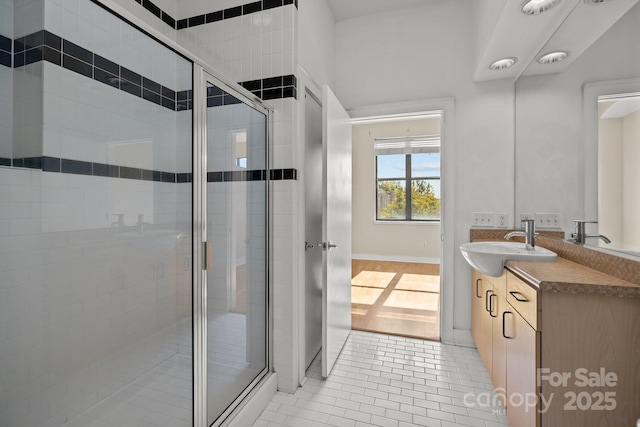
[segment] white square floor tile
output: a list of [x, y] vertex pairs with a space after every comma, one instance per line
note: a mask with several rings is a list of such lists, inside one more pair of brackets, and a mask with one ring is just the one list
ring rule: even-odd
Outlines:
[[299, 426], [368, 427], [433, 427], [458, 426], [481, 427], [508, 426], [502, 407], [483, 403], [496, 401], [492, 384], [476, 349], [443, 344], [438, 342], [383, 335], [353, 330], [328, 380], [322, 379], [320, 354], [308, 369], [306, 383], [293, 394], [278, 392], [256, 422], [253, 427]]

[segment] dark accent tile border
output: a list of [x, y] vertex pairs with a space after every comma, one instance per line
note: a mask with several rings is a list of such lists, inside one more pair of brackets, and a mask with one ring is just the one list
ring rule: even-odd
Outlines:
[[[8, 39], [2, 45], [6, 47], [13, 45], [15, 51], [13, 55], [13, 67], [17, 68], [43, 60], [51, 63], [153, 103], [173, 111], [191, 110], [193, 106], [193, 90], [175, 91], [88, 50], [76, 44], [62, 38], [46, 30], [42, 30], [12, 41]], [[288, 98], [297, 98], [297, 78], [293, 74], [238, 83], [262, 100]], [[208, 90], [208, 107], [237, 104], [240, 100], [220, 90], [214, 93]], [[10, 55], [4, 62], [11, 64], [11, 54], [0, 50], [0, 63], [4, 54]], [[215, 98], [222, 95], [223, 99]]]
[[225, 9], [178, 20], [174, 28], [180, 30], [223, 20], [251, 14], [267, 10], [292, 4], [298, 9], [298, 0], [261, 0]]
[[[207, 172], [207, 183], [232, 182], [261, 181], [266, 180], [267, 172], [264, 170], [236, 170], [230, 171]], [[292, 168], [287, 169], [272, 169], [268, 171], [270, 180], [297, 180], [297, 170]]]
[[246, 89], [263, 100], [287, 98], [293, 98], [297, 99], [297, 79], [295, 75], [294, 74], [267, 78], [260, 80], [253, 80], [239, 83]]
[[[45, 30], [42, 30], [12, 41], [8, 39], [3, 42], [3, 46], [11, 48], [12, 43], [15, 51], [13, 55], [13, 67], [17, 68], [40, 61], [46, 61], [89, 78], [173, 111], [184, 111], [193, 109], [193, 90], [175, 91], [88, 50]], [[289, 98], [297, 98], [297, 79], [294, 74], [284, 76], [270, 77], [260, 80], [254, 80], [238, 83], [262, 100]], [[207, 95], [207, 107], [214, 107], [241, 103], [238, 99], [222, 91], [214, 92], [209, 88]], [[0, 60], [11, 64], [11, 54], [0, 50]], [[5, 52], [8, 56], [7, 60], [2, 59]]]
[[12, 48], [13, 44], [12, 39], [4, 36], [0, 35], [0, 65], [11, 68], [12, 66]]
[[[42, 30], [13, 41], [14, 53], [13, 66], [16, 68], [44, 60], [69, 70], [146, 100], [173, 111], [180, 111], [184, 109], [178, 104], [176, 91], [160, 84], [90, 51], [78, 45], [60, 37], [46, 30]], [[2, 42], [3, 47], [8, 44], [6, 42]]]
[[[10, 159], [6, 158], [0, 158], [0, 166], [11, 166], [19, 168], [40, 169], [46, 172], [65, 173], [70, 174], [140, 180], [169, 183], [191, 183], [193, 179], [192, 173], [177, 173], [136, 168], [125, 166], [114, 165], [46, 156], [40, 157]], [[260, 181], [266, 180], [267, 170], [234, 170], [231, 171], [207, 172], [207, 182], [211, 183], [218, 182], [237, 182]], [[270, 180], [298, 180], [298, 169], [290, 168], [283, 169], [272, 169], [268, 171]]]
[[[46, 172], [53, 172], [84, 175], [129, 179], [142, 180], [171, 183], [189, 182], [191, 181], [178, 181], [181, 175], [191, 176], [191, 174], [180, 174], [169, 172], [142, 169], [124, 166], [106, 164], [45, 156], [33, 159], [40, 159], [39, 164], [41, 169]], [[13, 166], [19, 167], [14, 158]]]

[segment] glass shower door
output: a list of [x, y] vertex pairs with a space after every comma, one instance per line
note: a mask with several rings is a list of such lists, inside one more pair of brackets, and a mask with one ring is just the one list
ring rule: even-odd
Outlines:
[[266, 269], [267, 249], [267, 179], [266, 175], [267, 111], [236, 94], [221, 84], [207, 83], [206, 132], [207, 136], [206, 239], [209, 244], [209, 269], [207, 273], [206, 299], [207, 395], [207, 420], [209, 425], [220, 423], [240, 400], [267, 372], [267, 273]]

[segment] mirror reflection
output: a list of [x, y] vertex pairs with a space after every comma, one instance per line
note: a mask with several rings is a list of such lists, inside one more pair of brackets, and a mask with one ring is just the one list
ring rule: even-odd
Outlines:
[[[624, 251], [626, 255], [640, 256], [640, 233], [637, 222], [640, 217], [640, 173], [637, 166], [640, 162], [640, 89], [636, 88], [640, 80], [640, 48], [635, 41], [640, 39], [640, 3], [627, 1], [628, 10], [612, 21], [599, 38], [578, 54], [567, 48], [571, 62], [563, 67], [557, 63], [545, 74], [542, 63], [533, 61], [516, 82], [516, 170], [515, 219], [518, 224], [521, 217], [543, 213], [560, 214], [560, 227], [568, 240], [575, 240], [576, 220], [593, 221], [584, 225], [585, 236], [584, 244], [609, 250]], [[626, 3], [611, 2], [597, 6], [578, 1], [569, 17], [539, 52], [545, 52], [571, 40], [561, 36], [566, 33], [565, 25], [580, 23], [580, 18], [592, 13], [591, 19], [605, 20], [609, 5]], [[600, 235], [612, 240], [608, 245]]]
[[[638, 165], [640, 158], [640, 94], [620, 94], [611, 96], [601, 96], [598, 100], [598, 232], [611, 240], [610, 247], [627, 252], [634, 252], [640, 256], [640, 193], [640, 169]], [[592, 243], [601, 246], [606, 245], [602, 239], [597, 239]]]

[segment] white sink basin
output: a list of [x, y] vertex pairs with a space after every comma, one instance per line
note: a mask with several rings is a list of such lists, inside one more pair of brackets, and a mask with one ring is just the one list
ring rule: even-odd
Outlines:
[[505, 261], [550, 262], [554, 262], [557, 258], [557, 254], [545, 248], [536, 247], [532, 250], [526, 250], [524, 243], [510, 242], [473, 242], [460, 245], [461, 252], [469, 264], [476, 269], [484, 274], [495, 277], [499, 277], [502, 273]]
[[184, 235], [182, 233], [175, 230], [157, 229], [152, 230], [134, 231], [117, 234], [116, 236], [125, 240], [134, 248], [141, 251], [158, 252], [164, 252], [174, 248]]

